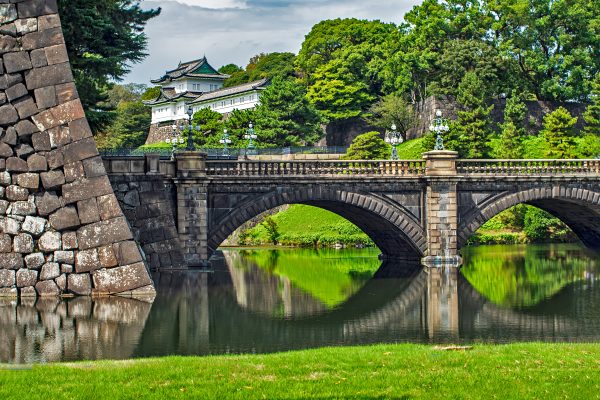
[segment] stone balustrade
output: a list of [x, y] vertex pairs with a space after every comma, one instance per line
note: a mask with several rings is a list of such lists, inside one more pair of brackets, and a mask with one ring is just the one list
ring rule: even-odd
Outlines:
[[562, 175], [575, 174], [579, 175], [586, 174], [596, 175], [600, 174], [600, 159], [579, 160], [557, 159], [540, 159], [504, 160], [500, 159], [492, 160], [474, 160], [457, 160], [457, 172], [461, 175], [516, 175], [520, 176], [525, 175]]

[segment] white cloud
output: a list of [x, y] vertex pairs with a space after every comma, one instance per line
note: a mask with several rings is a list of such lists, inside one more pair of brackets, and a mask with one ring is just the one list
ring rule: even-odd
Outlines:
[[246, 8], [246, 0], [166, 0], [169, 1], [173, 1], [190, 6], [212, 9], [218, 9], [241, 8]]
[[[370, 1], [359, 0], [185, 0], [186, 2], [203, 3], [204, 7], [184, 5], [179, 1], [145, 1], [141, 3], [145, 8], [163, 7], [162, 15], [149, 21], [146, 30], [149, 40], [148, 57], [140, 64], [133, 66], [132, 72], [126, 77], [126, 81], [149, 84], [149, 80], [157, 78], [180, 61], [186, 61], [206, 55], [210, 63], [216, 68], [229, 63], [245, 66], [252, 56], [262, 52], [298, 52], [306, 34], [308, 34], [313, 25], [324, 19], [343, 18], [377, 19], [387, 22], [401, 23], [404, 13], [421, 0], [390, 0], [376, 4]], [[218, 4], [244, 3], [247, 8], [228, 8], [212, 9], [207, 7], [208, 3]]]

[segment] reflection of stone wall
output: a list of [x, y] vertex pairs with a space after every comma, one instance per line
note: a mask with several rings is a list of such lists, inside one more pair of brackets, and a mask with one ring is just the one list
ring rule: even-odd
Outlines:
[[24, 299], [18, 304], [14, 301], [0, 299], [0, 362], [17, 363], [48, 362], [88, 359], [122, 359], [131, 357], [139, 340], [153, 303], [120, 297], [107, 297], [94, 300], [88, 297], [79, 297], [69, 301], [60, 301], [55, 298], [37, 299]]
[[0, 296], [15, 296], [56, 295], [67, 292], [86, 296], [92, 292], [119, 293], [144, 287], [143, 291], [152, 291], [152, 284], [138, 248], [114, 195], [82, 108], [73, 80], [55, 0], [0, 0]]

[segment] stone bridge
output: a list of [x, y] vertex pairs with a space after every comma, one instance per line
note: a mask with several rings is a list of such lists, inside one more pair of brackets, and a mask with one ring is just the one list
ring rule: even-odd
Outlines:
[[104, 163], [120, 203], [153, 269], [203, 266], [223, 241], [245, 222], [275, 207], [286, 204], [306, 204], [326, 209], [342, 216], [355, 224], [371, 237], [382, 252], [382, 258], [420, 260], [426, 265], [458, 264], [460, 249], [480, 226], [499, 212], [521, 203], [530, 204], [550, 212], [569, 225], [585, 245], [591, 248], [600, 248], [600, 160], [458, 160], [454, 151], [427, 152], [423, 160], [405, 161], [281, 161], [207, 160], [203, 154], [192, 152], [176, 153], [172, 159], [160, 159], [158, 155], [135, 157], [104, 157]]

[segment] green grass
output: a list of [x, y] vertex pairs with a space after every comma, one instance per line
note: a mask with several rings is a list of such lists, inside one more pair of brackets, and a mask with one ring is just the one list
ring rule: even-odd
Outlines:
[[[373, 243], [368, 236], [352, 223], [336, 214], [320, 208], [304, 205], [294, 204], [288, 210], [278, 213], [272, 217], [277, 224], [280, 235], [279, 244], [286, 246], [317, 247], [329, 247], [337, 243], [351, 245], [373, 246]], [[247, 232], [246, 244], [257, 245], [270, 243], [266, 229], [262, 225], [258, 225]]]
[[37, 365], [27, 369], [0, 371], [0, 399], [161, 399], [184, 398], [220, 399], [506, 399], [597, 399], [600, 393], [600, 344], [537, 344], [533, 343], [498, 346], [478, 345], [468, 351], [446, 351], [423, 345], [382, 345], [366, 347], [332, 348], [267, 355], [200, 357], [174, 357], [125, 361], [84, 362], [53, 365]]
[[425, 137], [419, 138], [407, 141], [397, 147], [399, 159], [404, 160], [413, 160], [422, 159], [422, 153], [426, 152], [424, 145]]
[[[314, 297], [330, 308], [342, 303], [359, 290], [372, 276], [379, 269], [381, 262], [377, 259], [378, 252], [363, 251], [354, 258], [347, 250], [342, 256], [335, 250], [274, 250], [268, 251], [244, 251], [244, 260], [251, 262], [275, 275], [289, 279], [292, 284], [303, 291], [309, 293]], [[372, 257], [364, 257], [365, 253]]]

